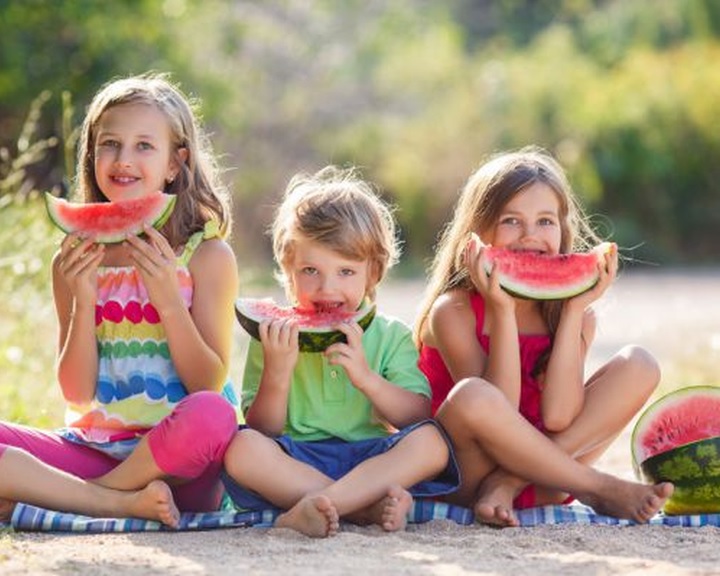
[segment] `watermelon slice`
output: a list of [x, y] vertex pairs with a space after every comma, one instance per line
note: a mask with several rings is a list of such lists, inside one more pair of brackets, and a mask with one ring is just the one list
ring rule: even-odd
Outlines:
[[508, 292], [518, 297], [537, 300], [550, 300], [570, 298], [588, 290], [596, 284], [599, 277], [598, 262], [603, 260], [606, 254], [616, 249], [616, 244], [609, 242], [602, 242], [590, 252], [552, 255], [531, 252], [515, 251], [489, 246], [485, 248], [486, 259], [485, 270], [489, 275], [494, 267], [498, 269], [500, 285]]
[[123, 241], [128, 235], [138, 235], [142, 233], [144, 224], [149, 224], [158, 229], [167, 221], [176, 203], [176, 196], [163, 193], [158, 191], [142, 198], [111, 202], [89, 203], [75, 203], [56, 197], [49, 193], [45, 194], [46, 207], [50, 218], [55, 225], [66, 233], [79, 232], [94, 238], [97, 243], [115, 243]]
[[238, 298], [235, 303], [235, 309], [237, 318], [242, 327], [254, 338], [259, 340], [259, 326], [260, 322], [271, 319], [294, 319], [300, 326], [299, 347], [301, 352], [322, 352], [333, 343], [346, 341], [345, 334], [335, 329], [342, 322], [357, 322], [365, 331], [374, 318], [376, 309], [375, 305], [367, 301], [355, 312], [320, 312], [303, 310], [293, 307], [281, 307], [271, 299]]
[[650, 482], [671, 481], [676, 487], [663, 509], [666, 514], [706, 513], [720, 512], [720, 386], [691, 386], [678, 389], [663, 396], [648, 407], [640, 416], [632, 432], [631, 447], [633, 466], [636, 476]]

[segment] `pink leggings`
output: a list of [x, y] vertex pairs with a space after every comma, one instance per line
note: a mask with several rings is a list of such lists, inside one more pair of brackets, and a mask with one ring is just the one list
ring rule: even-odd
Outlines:
[[[180, 510], [193, 512], [217, 510], [222, 494], [220, 478], [224, 453], [237, 428], [235, 409], [220, 394], [205, 391], [190, 394], [180, 402], [171, 413], [147, 433], [148, 443], [156, 464], [165, 474], [184, 481], [172, 486], [174, 498]], [[90, 447], [73, 443], [53, 432], [0, 422], [0, 457], [7, 446], [21, 448], [48, 464], [82, 478], [91, 479], [104, 475], [118, 465], [118, 460]]]

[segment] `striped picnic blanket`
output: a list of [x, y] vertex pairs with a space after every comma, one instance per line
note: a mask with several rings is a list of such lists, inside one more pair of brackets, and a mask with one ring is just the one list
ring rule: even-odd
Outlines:
[[[16, 506], [9, 526], [18, 531], [41, 531], [86, 533], [165, 531], [175, 531], [158, 522], [133, 518], [93, 518], [70, 513], [48, 510], [21, 503]], [[638, 524], [632, 521], [597, 514], [590, 508], [581, 504], [574, 503], [569, 505], [540, 507], [515, 511], [522, 528], [551, 524], [594, 524], [628, 526]], [[179, 530], [186, 531], [246, 527], [270, 527], [280, 511], [275, 508], [261, 511], [224, 511], [201, 513], [182, 513]], [[425, 499], [417, 499], [408, 516], [409, 522], [418, 524], [434, 520], [449, 520], [461, 525], [470, 525], [474, 523], [472, 511], [466, 508]], [[673, 516], [658, 514], [648, 524], [687, 527], [720, 526], [720, 514], [708, 514]]]

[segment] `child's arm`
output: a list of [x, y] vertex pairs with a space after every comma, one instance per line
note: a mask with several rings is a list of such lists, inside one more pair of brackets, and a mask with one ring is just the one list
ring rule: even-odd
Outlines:
[[[369, 367], [362, 343], [363, 329], [356, 323], [348, 323], [337, 327], [347, 336], [347, 343], [337, 343], [330, 346], [324, 353], [328, 359], [329, 364], [343, 366], [352, 384], [365, 395], [372, 404], [378, 416], [399, 429], [430, 417], [431, 413], [431, 405], [430, 398], [391, 382]], [[407, 346], [399, 345], [397, 351], [392, 351], [398, 364], [410, 363], [413, 369], [417, 369], [417, 354], [408, 330], [407, 335]], [[405, 359], [403, 350], [410, 352]]]
[[567, 428], [582, 410], [585, 395], [584, 370], [587, 353], [594, 339], [596, 327], [596, 317], [590, 305], [600, 298], [615, 279], [617, 271], [617, 252], [613, 251], [606, 256], [605, 263], [599, 264], [599, 279], [594, 288], [565, 302], [549, 359], [544, 381], [541, 408], [545, 426], [549, 431], [558, 432]]
[[[516, 341], [512, 341], [512, 334], [518, 340], [513, 316], [511, 325], [494, 323], [495, 329], [489, 332], [493, 343], [487, 356], [476, 336], [476, 318], [470, 303], [467, 291], [457, 289], [440, 296], [433, 305], [429, 313], [427, 326], [423, 335], [423, 342], [438, 349], [454, 382], [470, 377], [482, 377], [501, 389], [513, 406], [519, 407], [520, 390], [519, 361], [519, 352], [515, 352], [517, 345]], [[510, 340], [508, 345], [499, 344], [506, 339]], [[504, 326], [505, 334], [501, 333]]]
[[[501, 288], [497, 271], [493, 269], [489, 276], [486, 272], [484, 253], [485, 244], [473, 233], [464, 253], [464, 260], [471, 280], [475, 288], [482, 297], [485, 304], [485, 325], [491, 343], [484, 372], [472, 375], [482, 377], [497, 386], [514, 406], [519, 406], [521, 383], [521, 371], [518, 330], [515, 309], [515, 300]], [[473, 320], [475, 316], [468, 302], [468, 309]], [[473, 331], [473, 340], [477, 342], [477, 337]]]
[[95, 309], [97, 297], [97, 269], [104, 255], [104, 245], [94, 244], [92, 239], [81, 240], [77, 234], [71, 234], [64, 239], [52, 262], [52, 283], [54, 302], [59, 325], [58, 342], [57, 376], [65, 401], [77, 404], [85, 404], [94, 399], [98, 372], [98, 359], [95, 329]]
[[[277, 436], [283, 433], [287, 419], [288, 399], [293, 372], [299, 356], [299, 328], [295, 322], [279, 320], [261, 323], [259, 328], [262, 345], [262, 369], [259, 385], [252, 384], [254, 396], [246, 414], [246, 423], [251, 427], [269, 436]], [[252, 360], [248, 357], [248, 363]]]
[[239, 287], [237, 266], [234, 254], [228, 244], [219, 239], [207, 240], [200, 245], [190, 260], [189, 267], [193, 280], [193, 298], [190, 310], [185, 307], [181, 295], [176, 272], [175, 255], [165, 238], [151, 227], [146, 227], [147, 241], [134, 237], [127, 238], [129, 253], [142, 276], [151, 301], [157, 310], [164, 328], [173, 364], [188, 392], [203, 390], [220, 391], [228, 376], [234, 321], [234, 303]]

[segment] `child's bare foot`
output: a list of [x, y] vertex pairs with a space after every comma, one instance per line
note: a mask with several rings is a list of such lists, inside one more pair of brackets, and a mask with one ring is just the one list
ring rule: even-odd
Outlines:
[[601, 488], [595, 495], [578, 497], [580, 501], [590, 506], [599, 513], [621, 518], [631, 519], [641, 523], [645, 523], [658, 513], [668, 498], [673, 494], [674, 486], [668, 482], [651, 485], [630, 482], [606, 475], [606, 478]]
[[330, 499], [323, 495], [317, 496], [306, 496], [288, 511], [278, 516], [274, 524], [275, 527], [290, 528], [311, 537], [327, 537], [336, 535], [339, 529], [339, 514]]
[[406, 490], [398, 485], [394, 485], [389, 489], [387, 494], [380, 503], [382, 507], [380, 522], [378, 522], [385, 531], [396, 531], [405, 530], [407, 523], [407, 515], [413, 503], [412, 495]]
[[16, 505], [15, 501], [0, 498], [0, 522], [4, 522], [6, 523], [11, 521], [14, 510]]
[[128, 510], [131, 516], [159, 521], [173, 528], [177, 528], [179, 524], [180, 514], [175, 504], [170, 487], [163, 480], [154, 480], [148, 484], [145, 488], [131, 495]]
[[478, 491], [478, 496], [473, 508], [476, 519], [481, 523], [501, 527], [515, 527], [519, 525], [518, 521], [513, 512], [513, 500], [518, 490], [518, 486], [504, 481], [502, 475], [490, 474], [483, 482]]

